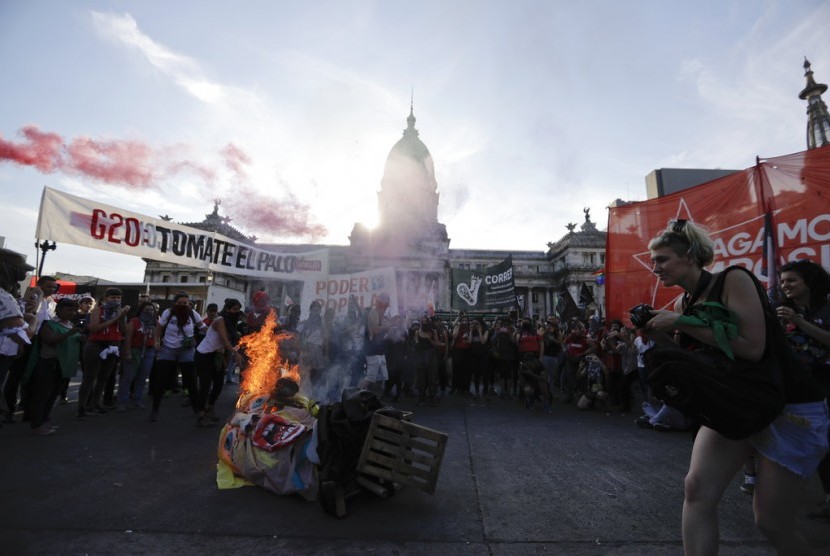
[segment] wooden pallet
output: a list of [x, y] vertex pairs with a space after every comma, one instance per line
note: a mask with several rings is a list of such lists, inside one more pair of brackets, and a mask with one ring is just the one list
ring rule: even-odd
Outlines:
[[367, 475], [417, 488], [427, 493], [434, 494], [448, 436], [443, 433], [409, 422], [385, 416], [375, 412], [371, 423], [356, 470]]

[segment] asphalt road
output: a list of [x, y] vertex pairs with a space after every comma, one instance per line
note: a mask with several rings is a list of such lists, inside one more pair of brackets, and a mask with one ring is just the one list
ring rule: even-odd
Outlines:
[[[394, 406], [414, 411], [413, 422], [448, 433], [449, 440], [435, 495], [408, 488], [385, 500], [367, 492], [351, 501], [348, 515], [340, 520], [323, 512], [319, 505], [296, 496], [277, 496], [255, 486], [219, 491], [215, 479], [218, 429], [196, 428], [191, 412], [177, 395], [166, 400], [158, 422], [148, 422], [149, 410], [135, 410], [75, 421], [73, 405], [56, 407], [52, 420], [61, 428], [49, 437], [32, 436], [27, 423], [6, 424], [0, 431], [2, 454], [0, 472], [0, 554], [217, 554], [226, 552], [277, 554], [481, 554], [652, 555], [681, 554], [680, 521], [683, 482], [692, 443], [689, 433], [665, 433], [640, 429], [633, 422], [636, 415], [576, 410], [572, 405], [556, 405], [552, 415], [527, 411], [514, 400], [495, 400], [485, 405], [460, 398], [446, 398], [440, 407], [418, 408], [410, 399]], [[773, 553], [753, 524], [750, 497], [740, 492], [737, 476], [721, 507], [721, 555], [760, 555]], [[800, 525], [819, 554], [830, 554], [830, 525], [800, 519]], [[804, 511], [822, 499], [819, 482], [812, 478]], [[235, 400], [235, 388], [224, 391], [219, 405], [228, 414]]]

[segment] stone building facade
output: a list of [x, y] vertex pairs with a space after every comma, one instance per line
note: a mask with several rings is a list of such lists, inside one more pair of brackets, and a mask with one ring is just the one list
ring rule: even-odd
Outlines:
[[[416, 118], [411, 110], [402, 138], [392, 147], [387, 158], [378, 198], [379, 226], [370, 230], [358, 222], [354, 225], [347, 245], [293, 244], [256, 244], [261, 248], [284, 252], [304, 252], [328, 248], [330, 274], [346, 274], [387, 267], [395, 267], [398, 295], [398, 306], [401, 312], [420, 312], [425, 310], [425, 299], [433, 301], [437, 310], [450, 311], [452, 269], [481, 269], [495, 265], [512, 255], [516, 289], [524, 314], [536, 316], [552, 313], [557, 305], [557, 296], [565, 287], [577, 301], [583, 282], [590, 288], [598, 306], [604, 301], [603, 286], [596, 284], [596, 272], [604, 266], [605, 248], [605, 233], [597, 230], [586, 209], [585, 222], [577, 232], [572, 224], [567, 234], [558, 241], [548, 244], [548, 251], [465, 249], [451, 249], [445, 225], [438, 221], [439, 192], [431, 155], [415, 127]], [[298, 299], [302, 284], [289, 282], [268, 282], [231, 275], [214, 274], [148, 259], [144, 282], [187, 285], [219, 286], [242, 293], [248, 300], [251, 291], [266, 288], [273, 300]], [[184, 224], [204, 230], [213, 230], [233, 238], [253, 242], [218, 214], [219, 202], [203, 222]]]

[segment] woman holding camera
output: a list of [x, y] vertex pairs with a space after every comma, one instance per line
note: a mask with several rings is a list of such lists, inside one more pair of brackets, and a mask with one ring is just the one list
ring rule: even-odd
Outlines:
[[[695, 438], [688, 474], [685, 479], [685, 496], [682, 518], [682, 532], [685, 554], [690, 555], [717, 554], [719, 545], [718, 506], [725, 490], [754, 448], [758, 455], [758, 479], [753, 500], [755, 523], [780, 554], [807, 554], [811, 549], [796, 528], [795, 520], [805, 491], [805, 478], [811, 476], [828, 447], [828, 411], [823, 394], [805, 368], [795, 367], [781, 370], [783, 390], [787, 403], [781, 415], [764, 429], [744, 440], [732, 440], [703, 425]], [[765, 355], [767, 334], [783, 334], [778, 323], [765, 317], [764, 304], [750, 273], [733, 268], [724, 271], [722, 292], [718, 299], [710, 299], [709, 295], [718, 279], [704, 270], [714, 259], [713, 242], [701, 228], [684, 220], [670, 221], [669, 227], [650, 242], [652, 271], [664, 286], [680, 286], [686, 293], [676, 302], [674, 311], [656, 310], [646, 325], [658, 342], [670, 341], [668, 334], [676, 330], [680, 332], [680, 346], [689, 349], [718, 346], [712, 328], [690, 326], [676, 323], [680, 313], [698, 300], [719, 302], [736, 315], [737, 335], [728, 341], [735, 358], [758, 363]]]

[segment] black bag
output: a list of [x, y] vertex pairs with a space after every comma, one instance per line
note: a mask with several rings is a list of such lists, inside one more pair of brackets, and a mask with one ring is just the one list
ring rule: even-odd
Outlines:
[[337, 510], [337, 497], [345, 491], [355, 491], [355, 482], [359, 475], [357, 466], [374, 412], [382, 408], [383, 404], [378, 395], [370, 391], [355, 389], [347, 389], [343, 391], [341, 402], [327, 405], [321, 408], [318, 417], [318, 442], [317, 453], [321, 462], [318, 468], [318, 477], [320, 486], [319, 501], [323, 509], [332, 515], [343, 517]]
[[777, 380], [777, 364], [774, 358], [768, 357], [756, 363], [739, 360], [731, 360], [723, 354], [714, 350], [692, 351], [669, 345], [659, 345], [645, 352], [644, 359], [648, 375], [648, 382], [655, 396], [668, 405], [677, 409], [687, 416], [731, 439], [737, 440], [746, 438], [768, 426], [780, 413], [784, 406], [784, 397]]
[[[696, 351], [684, 349], [675, 345], [655, 346], [644, 353], [644, 360], [648, 375], [648, 382], [655, 396], [666, 404], [679, 410], [687, 416], [731, 439], [744, 439], [768, 426], [782, 411], [785, 401], [781, 385], [781, 373], [786, 371], [789, 365], [796, 364], [763, 288], [750, 272], [764, 308], [766, 326], [766, 350], [760, 362], [750, 362], [738, 359], [732, 360], [715, 347]], [[719, 301], [726, 273], [734, 269], [746, 270], [740, 267], [729, 267], [718, 276], [709, 297]]]

